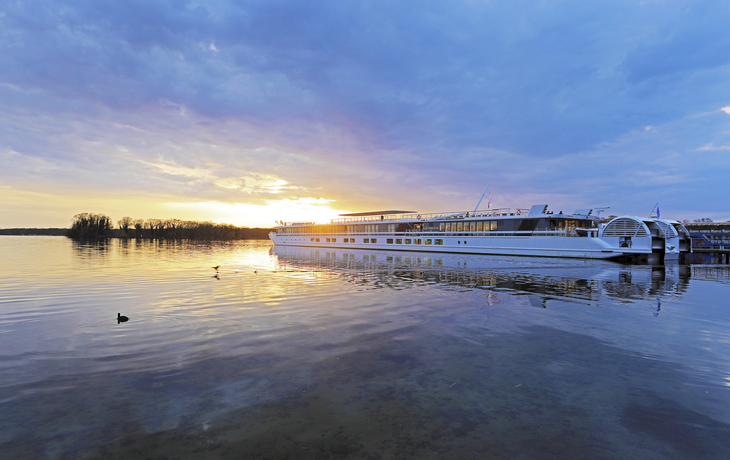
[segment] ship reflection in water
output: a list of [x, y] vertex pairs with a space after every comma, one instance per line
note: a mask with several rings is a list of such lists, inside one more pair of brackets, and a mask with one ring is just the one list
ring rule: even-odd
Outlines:
[[[462, 458], [659, 458], [724, 458], [730, 454], [730, 358], [730, 331], [725, 296], [730, 293], [730, 267], [713, 265], [626, 266], [603, 261], [426, 254], [274, 247], [271, 253], [277, 257], [280, 269], [328, 274], [367, 289], [421, 289], [430, 296], [438, 297], [433, 291], [463, 294], [447, 302], [443, 296], [436, 309], [456, 309], [470, 297], [481, 307], [473, 312], [463, 312], [437, 321], [442, 327], [418, 327], [419, 339], [395, 343], [387, 353], [422, 364], [410, 365], [389, 383], [369, 384], [374, 396], [388, 388], [388, 397], [412, 398], [422, 403], [415, 388], [428, 388], [426, 376], [439, 376], [444, 394], [422, 397], [431, 402], [448, 401], [449, 412], [432, 409], [443, 422], [439, 435], [446, 435], [450, 447], [463, 435], [469, 438], [460, 452]], [[451, 342], [431, 330], [435, 328], [454, 338]]]
[[[664, 296], [679, 297], [687, 290], [693, 267], [676, 263], [662, 266], [628, 266], [605, 261], [469, 255], [448, 254], [435, 256], [428, 253], [397, 253], [381, 251], [355, 251], [285, 247], [274, 246], [271, 251], [282, 269], [309, 271], [331, 271], [351, 282], [379, 288], [429, 284], [497, 292], [532, 294], [530, 301], [534, 306], [546, 307], [547, 300], [556, 299], [596, 302], [609, 298], [620, 300], [639, 300]], [[710, 268], [702, 266], [704, 273]]]

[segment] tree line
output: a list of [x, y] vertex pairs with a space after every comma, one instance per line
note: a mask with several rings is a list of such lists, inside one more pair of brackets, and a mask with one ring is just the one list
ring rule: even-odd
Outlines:
[[708, 218], [702, 218], [698, 219], [695, 219], [690, 221], [689, 219], [682, 220], [682, 223], [712, 223], [713, 221], [712, 219]]
[[88, 239], [95, 240], [115, 237], [120, 238], [211, 240], [253, 239], [267, 239], [271, 228], [257, 228], [241, 227], [228, 224], [218, 224], [208, 221], [189, 221], [177, 219], [136, 219], [126, 216], [119, 220], [115, 229], [111, 218], [103, 214], [87, 213], [82, 213], [74, 216], [71, 227], [67, 233], [68, 237], [74, 239]]

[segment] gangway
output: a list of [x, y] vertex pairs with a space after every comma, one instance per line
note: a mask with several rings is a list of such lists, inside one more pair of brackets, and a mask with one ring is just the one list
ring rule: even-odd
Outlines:
[[719, 260], [730, 264], [730, 222], [725, 223], [685, 223], [692, 239], [692, 253], [717, 254]]

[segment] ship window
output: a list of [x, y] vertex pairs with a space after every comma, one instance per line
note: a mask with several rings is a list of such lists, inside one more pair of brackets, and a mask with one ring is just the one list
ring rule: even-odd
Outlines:
[[347, 243], [349, 242], [349, 239], [348, 238], [344, 238], [344, 242]]
[[395, 244], [402, 244], [402, 241], [404, 240], [400, 239], [396, 239], [395, 242]]
[[316, 238], [315, 240], [316, 242], [320, 242], [320, 238]]
[[443, 245], [443, 239], [435, 239], [435, 245]]
[[412, 242], [412, 240], [410, 239], [405, 239], [405, 244], [411, 244]]
[[497, 229], [497, 221], [490, 221], [490, 230], [492, 231], [496, 231]]
[[425, 240], [424, 244], [427, 245], [431, 245], [432, 243], [432, 239], [425, 239]]
[[388, 238], [386, 241], [387, 244], [393, 244], [393, 240], [392, 238]]
[[477, 231], [479, 232], [483, 231], [484, 226], [484, 222], [481, 221], [477, 223]]
[[470, 225], [470, 231], [472, 232], [476, 231], [476, 222], [471, 222]]
[[332, 238], [332, 242], [336, 242], [337, 241], [336, 238]]
[[370, 242], [373, 243], [377, 243], [377, 239], [376, 238], [372, 238]]
[[444, 230], [445, 232], [445, 223], [440, 223], [439, 226], [439, 231], [443, 232]]
[[414, 244], [420, 244], [418, 245], [422, 244], [422, 240], [420, 239], [414, 239]]
[[364, 238], [366, 239], [363, 239], [363, 243], [369, 243], [369, 239], [368, 238]]
[[457, 225], [457, 230], [455, 231], [459, 232], [462, 232], [463, 230], [463, 224], [462, 222], [458, 222]]
[[314, 242], [315, 240], [315, 238], [311, 238], [311, 241]]
[[330, 238], [326, 238], [326, 242], [330, 242], [332, 240]]

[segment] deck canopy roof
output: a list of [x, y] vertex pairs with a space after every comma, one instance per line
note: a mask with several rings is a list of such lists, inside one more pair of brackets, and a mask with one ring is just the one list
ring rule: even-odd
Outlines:
[[339, 214], [339, 216], [346, 217], [352, 217], [373, 216], [377, 215], [400, 214], [407, 214], [416, 213], [416, 211], [392, 210], [385, 210], [383, 211], [361, 212], [357, 213], [353, 213]]

